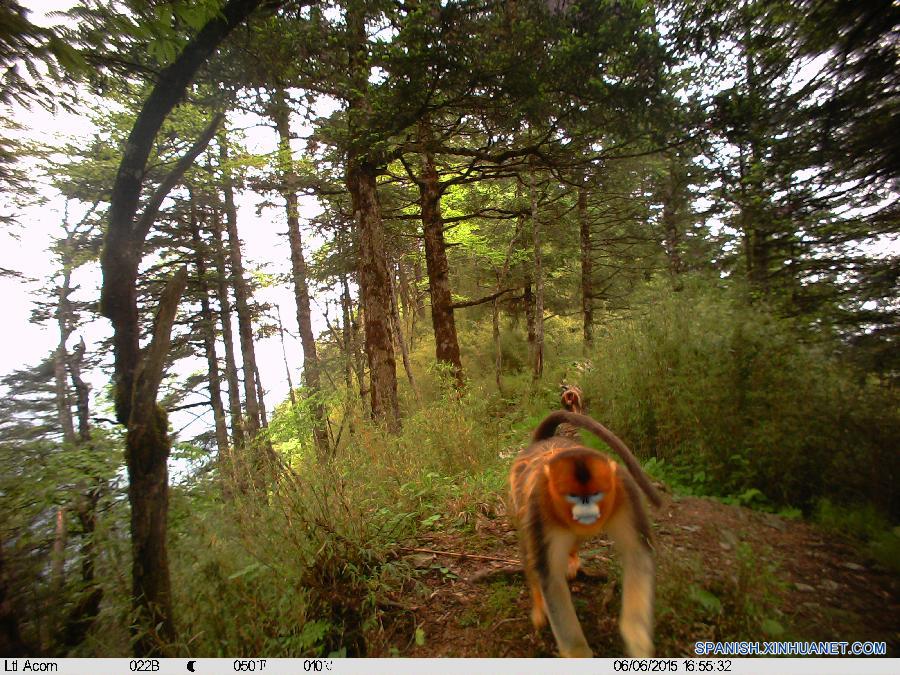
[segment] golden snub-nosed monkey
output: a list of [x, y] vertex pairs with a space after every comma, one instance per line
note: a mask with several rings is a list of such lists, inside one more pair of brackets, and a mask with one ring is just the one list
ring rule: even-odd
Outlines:
[[[610, 431], [589, 417], [568, 411], [550, 413], [533, 434], [533, 443], [516, 458], [510, 473], [511, 507], [518, 529], [522, 561], [533, 602], [532, 620], [536, 628], [542, 627], [548, 619], [561, 655], [569, 657], [588, 657], [592, 655], [574, 610], [567, 579], [575, 576], [579, 566], [577, 551], [581, 542], [601, 532], [609, 533], [622, 559], [624, 580], [620, 630], [629, 657], [648, 657], [653, 655], [654, 566], [649, 525], [637, 486], [644, 491], [653, 504], [660, 505], [660, 497], [626, 445]], [[555, 435], [560, 423], [589, 430], [613, 448], [624, 463], [623, 467], [606, 455], [582, 445], [571, 438]]]

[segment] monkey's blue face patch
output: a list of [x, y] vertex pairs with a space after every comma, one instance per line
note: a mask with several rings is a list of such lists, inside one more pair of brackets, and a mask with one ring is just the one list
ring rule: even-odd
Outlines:
[[572, 504], [572, 515], [574, 520], [584, 525], [589, 525], [593, 524], [597, 521], [601, 514], [598, 503], [604, 496], [605, 492], [599, 492], [588, 495], [580, 495], [570, 494], [565, 497], [568, 502]]

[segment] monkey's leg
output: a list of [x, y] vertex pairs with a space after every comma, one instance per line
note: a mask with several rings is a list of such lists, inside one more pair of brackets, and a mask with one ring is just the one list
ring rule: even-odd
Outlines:
[[519, 535], [519, 542], [520, 558], [522, 562], [528, 588], [532, 599], [531, 618], [534, 629], [539, 630], [546, 626], [547, 621], [543, 598], [540, 588], [540, 580], [534, 568], [534, 545], [531, 541], [530, 534], [520, 530]]
[[573, 579], [576, 577], [581, 565], [580, 558], [578, 554], [578, 543], [576, 543], [572, 548], [569, 553], [567, 565], [567, 571], [566, 575], [569, 580]]
[[545, 552], [545, 565], [539, 565], [537, 569], [546, 610], [561, 656], [568, 657], [592, 657], [592, 652], [587, 643], [576, 615], [566, 577], [569, 554], [576, 542], [575, 535], [565, 530], [554, 529], [548, 532], [544, 540]]
[[606, 528], [621, 555], [623, 570], [623, 596], [620, 620], [620, 632], [624, 641], [627, 654], [632, 657], [653, 657], [654, 562], [649, 542], [649, 531], [642, 509], [639, 514], [635, 513], [630, 501], [639, 498], [635, 490], [628, 490], [630, 499], [613, 515]]

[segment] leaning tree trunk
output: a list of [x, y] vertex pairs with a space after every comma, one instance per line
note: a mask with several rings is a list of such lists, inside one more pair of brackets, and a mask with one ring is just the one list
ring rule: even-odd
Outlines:
[[260, 420], [261, 428], [264, 429], [268, 428], [268, 423], [264, 397], [264, 391], [261, 380], [260, 372], [257, 364], [254, 361], [254, 372], [258, 404], [259, 402]]
[[418, 182], [424, 238], [424, 245], [431, 303], [432, 322], [435, 340], [436, 359], [449, 367], [457, 387], [463, 387], [463, 371], [453, 309], [449, 275], [449, 269], [443, 232], [443, 222], [440, 209], [441, 190], [433, 156], [425, 151], [422, 155], [422, 171]]
[[170, 450], [165, 413], [155, 402], [162, 375], [178, 302], [187, 277], [183, 270], [175, 275], [165, 290], [149, 347], [140, 349], [140, 324], [137, 300], [137, 274], [143, 255], [143, 245], [164, 198], [210, 141], [222, 118], [217, 115], [200, 138], [150, 196], [140, 218], [136, 221], [146, 167], [156, 135], [172, 108], [183, 99], [185, 91], [199, 69], [229, 33], [258, 7], [260, 0], [229, 0], [189, 41], [174, 61], [160, 72], [131, 129], [111, 192], [108, 225], [101, 256], [103, 279], [100, 308], [113, 327], [114, 373], [114, 400], [117, 420], [126, 425], [126, 461], [130, 485], [132, 556], [132, 600], [136, 617], [134, 651], [137, 656], [159, 653], [176, 639], [166, 545], [166, 520], [168, 497], [168, 479], [166, 461]]
[[303, 372], [307, 396], [312, 402], [313, 440], [319, 458], [323, 460], [330, 456], [326, 409], [322, 400], [320, 366], [311, 320], [310, 297], [307, 275], [307, 266], [303, 253], [299, 217], [297, 193], [292, 185], [296, 179], [292, 166], [289, 113], [282, 89], [276, 89], [273, 93], [271, 114], [279, 135], [279, 151], [283, 185], [283, 193], [286, 203], [289, 242], [297, 319], [303, 352]]

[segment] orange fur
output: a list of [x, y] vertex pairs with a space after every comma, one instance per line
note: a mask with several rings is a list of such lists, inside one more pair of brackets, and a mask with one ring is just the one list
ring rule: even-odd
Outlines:
[[[578, 547], [584, 540], [606, 530], [612, 534], [624, 558], [625, 578], [621, 630], [629, 656], [652, 656], [653, 568], [647, 523], [631, 476], [606, 455], [562, 436], [538, 437], [546, 426], [546, 420], [536, 433], [537, 440], [514, 461], [510, 473], [511, 511], [518, 525], [522, 560], [532, 600], [531, 620], [538, 630], [549, 621], [562, 656], [587, 656], [592, 655], [575, 614], [566, 579], [574, 578], [580, 566]], [[607, 430], [601, 427], [627, 455], [629, 470], [638, 465], [625, 446]], [[581, 427], [589, 418], [573, 414], [570, 419]]]

